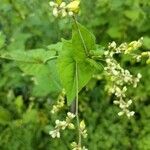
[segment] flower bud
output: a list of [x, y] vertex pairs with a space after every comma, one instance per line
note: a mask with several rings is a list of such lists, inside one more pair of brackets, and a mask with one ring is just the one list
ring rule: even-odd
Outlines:
[[62, 2], [62, 0], [55, 0], [58, 5], [60, 5]]
[[68, 126], [69, 129], [75, 129], [75, 127], [73, 123], [69, 123]]
[[64, 2], [62, 2], [59, 7], [62, 8], [64, 8], [66, 5], [66, 3]]
[[80, 123], [80, 127], [81, 131], [85, 129], [85, 123], [83, 119]]
[[79, 0], [75, 0], [71, 2], [67, 5], [68, 10], [73, 12], [76, 13], [78, 12], [79, 8], [80, 1]]
[[118, 116], [121, 116], [125, 113], [122, 111], [118, 113]]

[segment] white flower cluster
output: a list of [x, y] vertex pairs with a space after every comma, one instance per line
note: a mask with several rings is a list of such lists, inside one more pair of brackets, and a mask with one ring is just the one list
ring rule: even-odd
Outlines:
[[124, 83], [128, 84], [132, 84], [134, 86], [132, 87], [137, 87], [137, 83], [139, 82], [141, 77], [142, 77], [140, 73], [137, 74], [137, 77], [135, 77], [128, 71], [130, 70], [124, 69], [120, 66], [120, 65], [113, 57], [112, 52], [108, 53], [108, 50], [106, 54], [105, 52], [106, 62], [107, 66], [104, 69], [106, 72], [107, 70], [108, 76], [109, 74], [111, 79], [113, 82], [114, 80], [117, 85], [123, 85]]
[[133, 100], [130, 100], [126, 102], [126, 95], [127, 87], [124, 85], [132, 85], [133, 87], [137, 87], [138, 82], [139, 82], [141, 77], [142, 77], [140, 73], [139, 72], [135, 78], [127, 69], [123, 69], [114, 57], [115, 54], [124, 53], [129, 53], [130, 50], [131, 52], [131, 46], [133, 50], [141, 46], [141, 41], [139, 40], [140, 41], [135, 41], [130, 43], [130, 44], [125, 43], [121, 44], [118, 48], [115, 42], [110, 43], [108, 47], [108, 49], [104, 54], [106, 62], [106, 67], [103, 69], [106, 71], [107, 75], [111, 81], [112, 85], [113, 86], [109, 87], [109, 92], [115, 95], [117, 99], [117, 100], [114, 101], [114, 104], [118, 104], [122, 111], [117, 114], [120, 116], [124, 114], [125, 114], [129, 117], [133, 116], [134, 114], [134, 112], [133, 111], [129, 111], [128, 107], [131, 105], [132, 101]]
[[72, 150], [89, 150], [84, 146], [82, 147], [77, 144], [76, 142], [72, 142], [71, 144]]
[[131, 53], [135, 51], [133, 50], [136, 50], [142, 46], [143, 42], [143, 37], [142, 37], [137, 41], [133, 41], [129, 43], [129, 44], [125, 42], [126, 43], [123, 43], [117, 47], [117, 44], [114, 42], [110, 43], [108, 47], [108, 48], [112, 50], [112, 54], [111, 55], [115, 54], [113, 53], [118, 54], [120, 53], [129, 54], [133, 56], [133, 58], [135, 58], [137, 62], [140, 62], [143, 56], [148, 56], [149, 58], [147, 61], [148, 64], [148, 60], [150, 62], [150, 52], [144, 52], [141, 54], [139, 55]]
[[86, 126], [84, 121], [83, 119], [80, 123], [79, 129], [81, 134], [83, 137], [83, 138], [87, 138], [87, 133]]
[[[87, 133], [86, 126], [84, 120], [82, 120], [79, 125], [79, 131], [80, 133], [83, 138], [87, 138]], [[83, 147], [75, 142], [72, 142], [71, 144], [72, 150], [89, 150], [86, 148], [85, 147], [84, 145]]]
[[55, 105], [53, 105], [53, 107], [51, 111], [52, 114], [59, 112], [59, 110], [63, 108], [65, 103], [65, 93], [66, 95], [64, 88], [58, 97], [57, 101]]
[[71, 129], [75, 129], [75, 127], [73, 123], [71, 123], [73, 118], [76, 116], [70, 112], [69, 113], [68, 111], [67, 116], [65, 121], [56, 120], [55, 122], [56, 126], [55, 124], [55, 129], [49, 132], [49, 134], [50, 134], [52, 138], [60, 138], [60, 130], [65, 130], [67, 128]]
[[113, 51], [111, 52], [114, 53], [122, 53], [127, 54], [132, 52], [132, 51], [137, 49], [141, 47], [143, 42], [143, 37], [142, 37], [137, 41], [133, 41], [130, 43], [129, 44], [125, 42], [120, 45], [117, 47], [117, 45], [113, 40], [113, 42], [109, 44], [108, 48]]
[[65, 3], [67, 2], [56, 3], [58, 2], [50, 1], [49, 4], [53, 9], [53, 15], [56, 17], [60, 17], [58, 16], [65, 17], [68, 15], [69, 16], [73, 16], [75, 12], [76, 14], [79, 8], [80, 1], [76, 0], [75, 0], [73, 1], [68, 4]]
[[114, 104], [119, 105], [119, 107], [123, 110], [117, 114], [120, 116], [123, 116], [121, 115], [126, 114], [129, 118], [134, 115], [135, 112], [133, 111], [129, 111], [128, 108], [132, 103], [132, 100], [130, 100], [126, 102], [122, 99], [119, 99], [119, 101], [117, 100], [114, 101]]

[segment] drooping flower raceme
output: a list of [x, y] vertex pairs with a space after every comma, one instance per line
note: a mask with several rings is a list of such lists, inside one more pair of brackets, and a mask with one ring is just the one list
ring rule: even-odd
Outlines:
[[65, 93], [66, 95], [64, 88], [58, 97], [57, 101], [55, 105], [53, 105], [53, 107], [51, 111], [52, 114], [54, 114], [58, 112], [64, 107], [65, 101]]
[[[81, 135], [83, 138], [87, 138], [87, 133], [86, 126], [84, 120], [82, 120], [79, 125], [79, 131]], [[82, 146], [76, 143], [77, 142], [72, 142], [71, 144], [72, 150], [88, 150], [88, 149], [84, 147], [86, 146]]]
[[84, 121], [83, 119], [80, 123], [79, 129], [81, 133], [81, 135], [84, 137], [82, 138], [87, 138], [87, 133], [86, 126]]
[[134, 115], [134, 111], [130, 111], [128, 107], [132, 104], [132, 100], [131, 99], [127, 100], [126, 91], [127, 93], [127, 85], [131, 85], [135, 88], [136, 88], [138, 83], [140, 80], [142, 76], [139, 72], [137, 75], [138, 76], [133, 76], [130, 72], [130, 71], [121, 67], [114, 57], [114, 55], [119, 54], [128, 54], [134, 50], [138, 48], [142, 45], [142, 39], [141, 39], [137, 41], [134, 41], [128, 44], [126, 43], [124, 43], [117, 47], [117, 44], [114, 42], [110, 43], [107, 51], [105, 51], [104, 55], [106, 62], [106, 67], [103, 69], [106, 71], [106, 75], [109, 79], [111, 82], [111, 83], [108, 88], [109, 92], [110, 93], [115, 95], [116, 99], [114, 100], [114, 104], [118, 105], [121, 110], [118, 114], [120, 116], [124, 114], [128, 116], [129, 118]]

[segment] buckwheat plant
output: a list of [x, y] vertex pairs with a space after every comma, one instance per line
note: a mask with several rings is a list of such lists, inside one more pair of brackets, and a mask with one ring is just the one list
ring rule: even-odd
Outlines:
[[[65, 119], [55, 121], [55, 125], [53, 130], [49, 132], [52, 138], [60, 138], [63, 130], [70, 129], [77, 134], [76, 139], [71, 142], [70, 146], [72, 150], [88, 150], [82, 143], [83, 143], [82, 139], [87, 138], [88, 133], [85, 122], [83, 117], [80, 121], [79, 106], [79, 94], [82, 88], [86, 86], [89, 81], [93, 78], [101, 79], [103, 74], [105, 79], [109, 80], [109, 85], [105, 87], [109, 94], [113, 95], [114, 99], [114, 104], [118, 106], [121, 110], [118, 113], [119, 116], [127, 116], [127, 118], [131, 118], [136, 113], [129, 108], [133, 102], [134, 98], [128, 96], [128, 90], [129, 86], [133, 88], [137, 88], [139, 83], [142, 76], [140, 72], [134, 75], [128, 69], [123, 67], [118, 59], [124, 55], [130, 55], [131, 59], [139, 62], [145, 59], [147, 64], [150, 64], [150, 51], [140, 53], [138, 50], [142, 45], [143, 38], [140, 38], [139, 40], [128, 43], [123, 43], [119, 45], [114, 42], [109, 43], [106, 48], [101, 48], [102, 46], [96, 43], [96, 39], [94, 35], [87, 29], [77, 21], [78, 13], [80, 9], [80, 1], [78, 0], [68, 1], [57, 0], [49, 2], [50, 8], [54, 17], [58, 19], [63, 19], [64, 17], [72, 19], [72, 36], [70, 40], [63, 39], [59, 42], [55, 44], [49, 45], [47, 49], [42, 48], [33, 50], [25, 51], [8, 51], [10, 52], [3, 51], [0, 53], [0, 57], [2, 58], [14, 60], [19, 67], [25, 75], [29, 75], [35, 78], [33, 83], [39, 86], [41, 79], [44, 79], [46, 86], [44, 87], [49, 87], [47, 91], [53, 92], [60, 93], [56, 102], [53, 106], [51, 112], [53, 114], [60, 113], [66, 103], [69, 107]], [[75, 108], [74, 111], [69, 108]]]
[[[75, 88], [76, 94], [76, 109], [75, 116], [73, 113], [69, 112], [68, 111], [66, 119], [65, 121], [61, 121], [57, 120], [55, 122], [56, 125], [54, 130], [50, 131], [49, 133], [52, 137], [53, 138], [60, 138], [60, 130], [65, 130], [67, 127], [71, 129], [75, 129], [75, 125], [72, 123], [71, 122], [74, 117], [76, 117], [77, 122], [78, 138], [78, 142], [72, 142], [71, 144], [72, 150], [87, 150], [87, 147], [86, 149], [84, 145], [82, 148], [82, 144], [81, 141], [82, 137], [85, 138], [87, 137], [87, 132], [84, 120], [80, 121], [82, 122], [79, 121], [78, 110], [78, 90], [79, 86], [78, 79], [78, 73], [76, 68], [76, 90]], [[49, 4], [53, 9], [53, 13], [54, 17], [61, 17], [72, 16], [78, 31], [80, 37], [82, 41], [82, 43], [85, 49], [86, 55], [87, 53], [87, 49], [85, 44], [76, 19], [75, 16], [78, 12], [79, 10], [79, 6], [80, 2], [79, 0], [75, 0], [67, 4], [64, 2], [60, 0], [60, 1], [53, 2], [55, 1], [50, 1]], [[57, 101], [57, 104], [53, 106], [52, 113], [58, 112], [61, 107], [63, 107], [64, 103], [64, 99], [60, 101]], [[76, 67], [77, 69], [77, 65], [76, 63]]]
[[[72, 141], [71, 146], [72, 150], [88, 150], [82, 144], [82, 138], [87, 138], [87, 134], [86, 125], [83, 119], [80, 123], [78, 111], [78, 96], [79, 92], [86, 84], [89, 80], [91, 76], [94, 76], [95, 69], [99, 71], [99, 60], [105, 62], [104, 64], [100, 64], [104, 67], [105, 76], [109, 79], [109, 86], [106, 88], [111, 95], [112, 93], [115, 97], [114, 102], [115, 105], [118, 105], [121, 110], [118, 113], [119, 116], [125, 115], [129, 118], [133, 116], [135, 112], [130, 110], [129, 108], [133, 101], [131, 98], [127, 97], [128, 86], [132, 86], [133, 88], [137, 87], [142, 76], [139, 72], [137, 75], [132, 75], [128, 69], [124, 69], [117, 60], [115, 56], [126, 55], [131, 55], [137, 62], [141, 61], [142, 57], [148, 57], [147, 63], [150, 62], [150, 52], [144, 52], [140, 54], [135, 54], [136, 50], [140, 48], [142, 45], [143, 38], [141, 38], [137, 41], [133, 41], [129, 43], [123, 43], [118, 46], [114, 41], [108, 44], [108, 47], [102, 52], [96, 49], [95, 39], [94, 35], [89, 32], [88, 30], [78, 23], [76, 17], [79, 11], [80, 0], [74, 0], [67, 3], [61, 0], [54, 1], [50, 1], [49, 4], [52, 8], [53, 16], [59, 18], [68, 17], [72, 17], [73, 21], [73, 30], [72, 39], [69, 41], [63, 40], [63, 44], [62, 51], [58, 59], [59, 67], [64, 67], [68, 64], [74, 68], [73, 70], [65, 69], [60, 68], [61, 74], [68, 72], [66, 71], [71, 71], [68, 77], [73, 76], [73, 83], [71, 77], [67, 80], [63, 75], [62, 77], [63, 81], [62, 82], [66, 91], [67, 99], [68, 104], [71, 105], [70, 99], [76, 98], [75, 102], [75, 106], [76, 110], [75, 114], [68, 112], [67, 116], [65, 121], [61, 121], [57, 120], [55, 121], [56, 125], [54, 130], [49, 132], [52, 138], [60, 138], [60, 131], [67, 128], [74, 129], [78, 129], [78, 141]], [[53, 106], [52, 113], [56, 113], [64, 104], [64, 98], [62, 101], [58, 101], [56, 105]], [[71, 123], [72, 119], [76, 117], [76, 124]], [[70, 84], [67, 83], [70, 82]]]

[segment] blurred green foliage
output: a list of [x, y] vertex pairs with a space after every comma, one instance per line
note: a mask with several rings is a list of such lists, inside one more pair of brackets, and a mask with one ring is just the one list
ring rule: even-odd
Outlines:
[[[49, 130], [53, 127], [53, 123], [56, 117], [62, 118], [63, 114], [51, 116], [50, 111], [57, 98], [58, 92], [49, 91], [53, 88], [46, 84], [48, 80], [54, 81], [51, 79], [46, 79], [38, 73], [38, 80], [39, 84], [36, 84], [35, 78], [31, 76], [24, 76], [17, 66], [11, 61], [1, 59], [0, 62], [0, 150], [65, 150], [69, 149], [69, 142], [75, 138], [75, 134], [65, 133], [63, 134], [63, 138], [59, 140], [52, 140], [48, 134]], [[146, 65], [143, 63], [134, 63], [128, 58], [122, 58], [122, 65], [129, 68], [132, 73], [140, 72], [143, 77], [141, 82], [137, 89], [131, 89], [128, 94], [134, 98], [134, 104], [133, 108], [136, 112], [135, 117], [129, 120], [126, 118], [119, 118], [117, 115], [118, 109], [113, 105], [112, 98], [106, 92], [104, 87], [108, 84], [107, 79], [102, 78], [98, 81], [93, 79], [86, 88], [81, 91], [80, 100], [80, 110], [81, 118], [84, 117], [87, 123], [88, 131], [88, 140], [84, 142], [90, 150], [150, 150], [150, 84], [150, 66]], [[71, 37], [71, 19], [56, 20], [52, 15], [47, 0], [39, 1], [41, 0], [0, 0], [0, 50], [22, 52], [30, 49], [41, 48], [48, 49], [50, 44], [55, 43], [61, 39], [61, 37], [66, 38]], [[144, 43], [143, 48], [141, 51], [150, 49], [150, 0], [97, 0], [93, 1], [81, 0], [81, 10], [79, 18], [80, 22], [92, 31], [96, 35], [97, 43], [106, 46], [110, 41], [115, 40], [117, 43], [138, 39], [142, 36], [144, 37]]]

